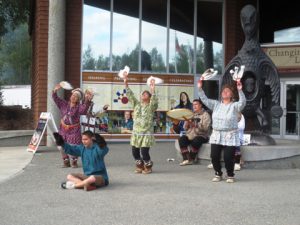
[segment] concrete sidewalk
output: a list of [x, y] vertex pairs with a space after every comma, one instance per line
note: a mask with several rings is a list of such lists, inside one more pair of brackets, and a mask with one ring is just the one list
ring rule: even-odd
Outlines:
[[77, 172], [82, 172], [82, 168], [61, 168], [61, 157], [56, 148], [41, 148], [30, 161], [32, 154], [23, 149], [15, 150], [17, 155], [24, 153], [29, 163], [21, 173], [17, 173], [0, 183], [0, 211], [1, 225], [13, 225], [24, 224], [29, 225], [78, 224], [129, 225], [180, 225], [184, 224], [219, 225], [267, 225], [299, 225], [300, 217], [299, 211], [300, 207], [300, 169], [243, 169], [236, 173], [237, 183], [229, 184], [223, 181], [217, 183], [211, 182], [214, 172], [202, 164], [180, 167], [178, 160], [168, 162], [168, 158], [176, 158], [176, 153], [174, 149], [174, 142], [157, 143], [150, 151], [153, 162], [154, 162], [153, 173], [148, 175], [134, 174], [134, 162], [131, 155], [131, 149], [128, 143], [109, 143], [110, 150], [105, 159], [110, 179], [110, 185], [104, 188], [89, 192], [81, 190], [64, 190], [60, 188], [60, 183], [65, 180], [68, 173]]
[[32, 159], [33, 155], [33, 153], [29, 152], [26, 151], [27, 146], [18, 146], [16, 147], [0, 147], [0, 183], [18, 174], [23, 172], [24, 168], [29, 164]]

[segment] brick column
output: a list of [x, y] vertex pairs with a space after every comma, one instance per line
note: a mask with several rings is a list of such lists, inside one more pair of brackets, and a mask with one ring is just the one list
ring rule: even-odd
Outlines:
[[83, 0], [66, 0], [66, 34], [65, 57], [65, 79], [71, 83], [75, 87], [81, 87], [81, 58], [82, 36], [82, 31], [83, 9]]
[[33, 119], [34, 125], [36, 125], [41, 112], [47, 111], [47, 77], [48, 55], [48, 4], [49, 0], [41, 0], [32, 2], [33, 8], [32, 31], [31, 35], [32, 43], [32, 83], [31, 87], [32, 91], [32, 99]]

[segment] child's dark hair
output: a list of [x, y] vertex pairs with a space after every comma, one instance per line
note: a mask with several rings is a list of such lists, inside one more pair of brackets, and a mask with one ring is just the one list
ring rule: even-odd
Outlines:
[[87, 136], [90, 138], [93, 138], [94, 137], [94, 133], [89, 130], [85, 131], [81, 134]]
[[98, 144], [100, 148], [106, 147], [107, 144], [105, 140], [102, 136], [98, 134], [94, 134], [94, 141]]
[[105, 147], [107, 144], [105, 140], [101, 135], [97, 134], [95, 134], [89, 130], [85, 131], [81, 134], [87, 136], [90, 138], [92, 138], [94, 142], [96, 142], [99, 146], [101, 148]]

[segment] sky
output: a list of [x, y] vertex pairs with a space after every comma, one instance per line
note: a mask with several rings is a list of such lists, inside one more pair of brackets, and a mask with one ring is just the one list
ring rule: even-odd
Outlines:
[[300, 42], [300, 27], [294, 27], [296, 28], [291, 28], [282, 30], [275, 32], [274, 37], [274, 42], [278, 43], [279, 42]]

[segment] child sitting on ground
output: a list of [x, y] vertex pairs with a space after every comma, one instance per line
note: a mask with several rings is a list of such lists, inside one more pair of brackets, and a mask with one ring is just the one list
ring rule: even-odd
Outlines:
[[108, 176], [104, 161], [104, 156], [109, 152], [105, 139], [98, 134], [94, 134], [90, 131], [86, 131], [82, 133], [82, 145], [72, 145], [65, 143], [62, 137], [59, 133], [53, 133], [56, 140], [56, 144], [59, 146], [62, 146], [66, 154], [70, 154], [76, 156], [80, 156], [82, 160], [82, 165], [84, 174], [78, 173], [72, 173], [67, 176], [67, 181], [62, 183], [61, 186], [64, 189], [83, 189], [87, 191], [93, 190], [99, 187], [106, 186], [109, 184]]

